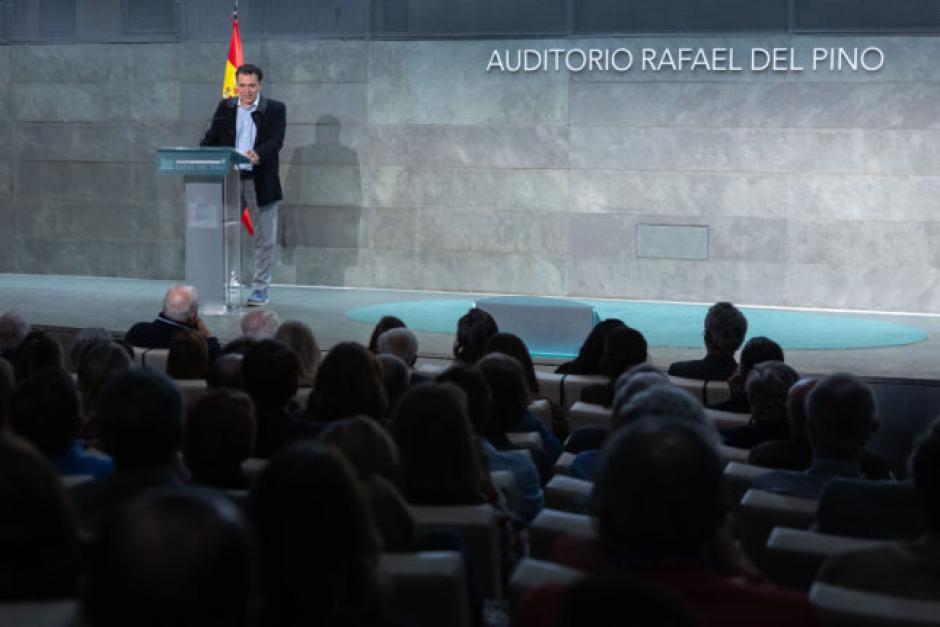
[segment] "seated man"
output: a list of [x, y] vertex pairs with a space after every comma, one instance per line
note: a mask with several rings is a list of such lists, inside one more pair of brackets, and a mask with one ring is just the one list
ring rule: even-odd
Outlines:
[[747, 321], [742, 312], [729, 302], [718, 302], [710, 307], [704, 321], [704, 341], [707, 355], [702, 359], [671, 363], [668, 371], [668, 375], [693, 379], [726, 381], [736, 371], [737, 365], [734, 356], [744, 341], [747, 330]]
[[221, 354], [221, 347], [217, 339], [211, 333], [203, 321], [199, 318], [197, 292], [193, 286], [179, 285], [169, 289], [164, 298], [162, 310], [153, 322], [140, 322], [133, 325], [124, 337], [130, 345], [146, 348], [169, 348], [172, 337], [181, 330], [194, 330], [207, 339], [210, 361], [212, 361]]
[[862, 478], [860, 457], [867, 442], [878, 425], [874, 398], [870, 390], [862, 381], [850, 374], [838, 373], [822, 378], [809, 394], [806, 401], [807, 427], [814, 460], [805, 472], [778, 470], [758, 476], [752, 483], [753, 488], [777, 493], [818, 499], [829, 481], [836, 477]]
[[270, 309], [263, 308], [249, 311], [242, 316], [240, 321], [240, 325], [242, 336], [255, 340], [273, 339], [281, 323], [279, 318], [275, 312]]
[[11, 362], [15, 361], [17, 349], [30, 331], [30, 324], [23, 316], [14, 311], [8, 311], [0, 315], [0, 356]]
[[821, 569], [817, 580], [836, 585], [895, 596], [911, 597], [940, 602], [940, 437], [932, 433], [922, 440], [913, 453], [910, 464], [915, 499], [924, 523], [925, 533], [917, 541], [886, 544], [867, 550], [840, 555], [830, 558]]

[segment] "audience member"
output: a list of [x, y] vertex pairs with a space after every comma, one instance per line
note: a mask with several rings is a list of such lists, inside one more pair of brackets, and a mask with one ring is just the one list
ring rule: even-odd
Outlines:
[[322, 358], [321, 351], [309, 326], [299, 321], [286, 321], [279, 326], [273, 338], [286, 344], [297, 353], [301, 366], [300, 387], [313, 387], [316, 373]]
[[456, 360], [463, 363], [472, 364], [481, 358], [484, 354], [487, 341], [498, 332], [497, 324], [489, 313], [479, 308], [473, 307], [459, 319], [452, 353]]
[[[713, 558], [714, 545], [727, 514], [723, 502], [722, 471], [724, 463], [710, 434], [691, 421], [656, 418], [643, 418], [614, 434], [604, 451], [592, 499], [598, 539], [578, 542], [578, 553], [560, 557], [591, 571], [634, 574], [672, 594], [687, 606], [699, 624], [707, 626], [796, 625], [819, 625], [819, 620], [805, 596], [766, 584], [755, 583], [740, 576], [723, 576]], [[535, 590], [525, 602], [537, 606], [557, 606], [562, 598], [558, 585]]]
[[267, 308], [258, 308], [249, 311], [242, 315], [240, 322], [240, 327], [242, 336], [258, 341], [266, 339], [274, 339], [276, 333], [281, 323], [275, 311]]
[[821, 533], [852, 537], [888, 540], [916, 539], [923, 531], [918, 515], [918, 509], [913, 487], [910, 481], [899, 482], [891, 481], [874, 481], [867, 479], [833, 478], [822, 491], [817, 508], [815, 529]]
[[297, 444], [279, 452], [258, 478], [251, 495], [249, 507], [260, 548], [264, 602], [260, 624], [264, 626], [311, 625], [354, 627], [383, 624], [380, 590], [376, 569], [379, 555], [377, 537], [369, 511], [349, 465], [336, 450], [313, 444]]
[[89, 327], [81, 329], [77, 332], [72, 341], [69, 351], [69, 363], [71, 370], [77, 372], [84, 358], [90, 349], [99, 344], [113, 342], [113, 335], [109, 330], [98, 327]]
[[243, 336], [241, 336], [227, 343], [222, 352], [224, 354], [233, 354], [244, 355], [253, 345], [257, 343], [257, 340]]
[[401, 471], [397, 448], [388, 432], [372, 419], [367, 417], [357, 416], [329, 423], [320, 435], [319, 442], [334, 447], [341, 452], [355, 471], [365, 499], [381, 537], [383, 550], [387, 552], [405, 552], [414, 550], [416, 538], [416, 524], [399, 490]]
[[196, 331], [179, 331], [171, 338], [165, 369], [167, 375], [174, 379], [185, 380], [204, 379], [209, 368], [209, 349], [205, 338]]
[[120, 372], [124, 372], [132, 367], [132, 362], [124, 348], [115, 342], [108, 343], [97, 343], [89, 348], [81, 361], [77, 374], [80, 397], [82, 418], [82, 436], [88, 445], [97, 447], [99, 443], [97, 421], [95, 414], [100, 395], [102, 390], [111, 377]]
[[778, 493], [817, 499], [829, 481], [835, 477], [858, 478], [862, 476], [859, 458], [871, 434], [877, 429], [878, 423], [874, 398], [869, 388], [861, 381], [850, 374], [838, 373], [822, 378], [808, 395], [806, 402], [807, 427], [813, 455], [811, 464], [805, 472], [777, 470], [759, 476], [751, 483], [754, 488]]
[[45, 368], [64, 368], [65, 364], [61, 345], [57, 339], [44, 331], [34, 330], [28, 333], [21, 343], [16, 353], [16, 359], [14, 363], [14, 371], [17, 381], [25, 379], [37, 370]]
[[206, 380], [207, 388], [210, 389], [225, 387], [233, 389], [239, 389], [243, 388], [242, 374], [241, 371], [243, 358], [243, 354], [235, 352], [233, 353], [226, 353], [222, 355], [209, 365], [206, 375]]
[[98, 429], [104, 451], [110, 455], [115, 465], [115, 472], [109, 477], [74, 486], [70, 491], [86, 530], [90, 531], [116, 506], [153, 487], [179, 485], [177, 450], [182, 428], [182, 399], [177, 387], [164, 373], [145, 368], [137, 368], [115, 374], [108, 382], [102, 391], [96, 410]]
[[196, 483], [223, 489], [244, 489], [248, 487], [248, 479], [242, 471], [242, 463], [251, 456], [255, 445], [256, 424], [254, 415], [255, 409], [250, 397], [243, 392], [225, 388], [209, 390], [189, 409], [183, 435], [182, 453], [192, 479]]
[[327, 355], [317, 372], [314, 388], [309, 397], [305, 414], [307, 418], [315, 422], [323, 423], [356, 415], [366, 415], [380, 421], [385, 415], [388, 403], [382, 383], [381, 367], [373, 354], [360, 344], [353, 342], [342, 342], [333, 347]]
[[383, 316], [375, 326], [370, 337], [368, 347], [369, 353], [378, 354], [378, 339], [384, 332], [394, 328], [403, 328], [407, 326], [402, 320], [394, 316]]
[[672, 363], [667, 371], [669, 375], [693, 379], [725, 381], [736, 371], [737, 365], [733, 355], [743, 343], [747, 330], [747, 321], [742, 312], [729, 302], [718, 302], [710, 307], [704, 320], [704, 341], [707, 355], [702, 359]]
[[15, 379], [13, 367], [6, 358], [0, 357], [0, 435], [2, 435], [7, 425], [10, 408], [10, 403], [15, 385]]
[[916, 541], [886, 544], [868, 550], [838, 555], [829, 559], [821, 569], [817, 580], [840, 586], [894, 596], [909, 597], [940, 602], [940, 435], [928, 434], [919, 443], [911, 457], [910, 466], [915, 498], [924, 523], [925, 533]]
[[256, 435], [254, 457], [268, 458], [285, 446], [298, 440], [315, 438], [319, 430], [317, 425], [300, 418], [291, 406], [294, 396], [297, 392], [300, 372], [300, 362], [295, 352], [286, 345], [276, 340], [263, 340], [254, 344], [244, 356], [241, 369], [244, 389], [251, 397], [255, 405]]
[[17, 385], [12, 399], [11, 422], [14, 431], [33, 445], [49, 459], [60, 475], [88, 475], [100, 479], [112, 473], [113, 467], [111, 460], [99, 455], [92, 455], [85, 452], [83, 442], [79, 438], [81, 423], [78, 394], [72, 378], [65, 369], [43, 369], [35, 372]]
[[797, 372], [781, 361], [769, 361], [757, 364], [751, 369], [746, 382], [745, 392], [751, 411], [751, 416], [747, 425], [726, 430], [723, 434], [725, 444], [732, 447], [749, 449], [764, 442], [790, 437], [787, 412], [787, 402], [789, 390], [799, 379]]
[[405, 327], [397, 327], [384, 332], [378, 337], [376, 354], [393, 354], [400, 358], [409, 368], [413, 367], [417, 359], [418, 353], [418, 343], [417, 338], [413, 331]]
[[83, 614], [91, 627], [163, 627], [170, 625], [181, 627], [230, 627], [254, 624], [256, 597], [252, 572], [253, 550], [250, 535], [239, 511], [222, 497], [206, 490], [153, 491], [137, 499], [107, 519], [91, 549], [81, 599]]
[[513, 357], [523, 367], [524, 378], [530, 401], [538, 397], [540, 392], [533, 362], [528, 348], [521, 338], [516, 335], [508, 333], [496, 333], [486, 342], [485, 354], [500, 353]]
[[625, 326], [622, 320], [611, 318], [602, 321], [595, 325], [580, 348], [577, 356], [574, 360], [561, 364], [554, 372], [561, 374], [592, 375], [598, 375], [602, 373], [601, 366], [604, 344], [608, 333], [615, 328]]
[[125, 335], [125, 340], [132, 345], [144, 348], [169, 348], [172, 337], [181, 330], [194, 330], [207, 340], [210, 362], [222, 353], [218, 339], [214, 337], [199, 316], [197, 292], [193, 286], [179, 285], [169, 289], [164, 298], [162, 310], [153, 322], [140, 322], [133, 325]]
[[17, 349], [30, 331], [30, 323], [20, 314], [11, 310], [0, 315], [0, 356], [14, 364]]
[[722, 411], [750, 414], [751, 410], [745, 390], [745, 386], [748, 376], [755, 365], [767, 361], [774, 361], [785, 362], [782, 348], [774, 341], [761, 335], [748, 340], [741, 349], [739, 366], [728, 380], [730, 396], [727, 400], [714, 404], [709, 404], [710, 408]]
[[2, 515], [0, 532], [0, 602], [49, 600], [72, 597], [75, 593], [79, 554], [79, 546], [75, 516], [59, 477], [45, 459], [28, 444], [7, 434], [0, 434], [0, 511]]
[[582, 391], [580, 401], [610, 407], [613, 401], [615, 384], [618, 378], [629, 369], [646, 362], [648, 357], [646, 340], [640, 332], [628, 326], [612, 328], [606, 335], [602, 356], [601, 367], [601, 374], [609, 378], [607, 383], [586, 386]]
[[412, 384], [413, 371], [396, 355], [389, 353], [379, 353], [376, 357], [382, 372], [382, 384], [388, 403], [388, 408], [393, 408], [401, 396]]
[[544, 506], [544, 493], [541, 486], [540, 475], [531, 457], [523, 452], [515, 451], [499, 451], [486, 437], [492, 416], [493, 400], [487, 381], [477, 366], [468, 366], [464, 364], [456, 364], [437, 376], [437, 381], [443, 383], [451, 383], [461, 388], [466, 398], [468, 417], [481, 449], [488, 463], [490, 471], [508, 471], [512, 473], [517, 496], [513, 510], [522, 519], [530, 522]]

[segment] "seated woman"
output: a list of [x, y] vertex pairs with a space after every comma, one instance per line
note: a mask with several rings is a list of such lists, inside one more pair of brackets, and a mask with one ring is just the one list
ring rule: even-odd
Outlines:
[[377, 420], [383, 419], [387, 411], [388, 403], [382, 383], [381, 369], [374, 355], [363, 346], [354, 342], [341, 342], [331, 349], [317, 371], [313, 390], [308, 399], [305, 416], [314, 422], [325, 423], [358, 415], [365, 415]]
[[608, 383], [585, 386], [581, 393], [581, 401], [594, 404], [610, 407], [613, 401], [615, 383], [621, 375], [635, 366], [646, 362], [648, 358], [647, 343], [643, 335], [639, 331], [627, 326], [622, 326], [610, 330], [605, 339], [600, 373], [608, 377]]
[[166, 374], [174, 379], [204, 379], [209, 367], [209, 348], [205, 337], [196, 331], [187, 330], [176, 333], [171, 339], [166, 364]]
[[239, 490], [248, 488], [250, 482], [242, 470], [242, 463], [251, 456], [254, 449], [256, 432], [255, 409], [250, 397], [246, 393], [224, 388], [207, 391], [189, 410], [184, 428], [182, 450], [184, 459], [195, 483], [223, 489]]
[[459, 319], [453, 349], [453, 356], [458, 362], [473, 364], [484, 355], [486, 343], [490, 338], [498, 333], [498, 328], [494, 318], [487, 312], [478, 308], [472, 308]]
[[299, 321], [290, 320], [282, 323], [278, 328], [274, 336], [275, 339], [285, 343], [297, 353], [301, 366], [301, 374], [298, 383], [299, 387], [312, 387], [314, 382], [316, 373], [321, 361], [321, 352], [313, 333], [309, 326]]
[[580, 348], [577, 356], [574, 360], [561, 364], [554, 372], [561, 374], [594, 375], [601, 374], [601, 361], [605, 339], [608, 333], [615, 328], [625, 326], [622, 320], [611, 318], [602, 321], [594, 326]]

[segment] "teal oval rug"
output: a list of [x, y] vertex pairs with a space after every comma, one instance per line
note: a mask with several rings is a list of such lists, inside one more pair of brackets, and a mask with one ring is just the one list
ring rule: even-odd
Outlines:
[[[929, 335], [924, 330], [910, 325], [862, 318], [856, 315], [841, 315], [788, 310], [741, 308], [748, 320], [748, 337], [767, 336], [779, 343], [785, 349], [837, 349], [872, 348], [910, 344], [926, 340]], [[702, 327], [707, 305], [697, 305], [611, 301], [578, 300], [582, 303], [595, 306], [600, 319], [616, 318], [641, 331], [651, 347], [697, 348], [702, 346]], [[346, 312], [347, 317], [358, 322], [374, 325], [383, 315], [399, 316], [413, 330], [453, 334], [458, 320], [475, 302], [471, 298], [404, 301], [359, 307]], [[563, 357], [576, 354], [578, 346], [572, 347], [568, 353], [542, 352], [538, 346], [528, 346], [534, 355]]]

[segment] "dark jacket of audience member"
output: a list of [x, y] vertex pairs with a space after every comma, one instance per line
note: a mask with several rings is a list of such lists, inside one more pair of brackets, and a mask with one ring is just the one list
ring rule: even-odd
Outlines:
[[718, 302], [710, 307], [704, 320], [704, 341], [707, 355], [702, 359], [678, 362], [673, 363], [668, 370], [668, 375], [692, 379], [726, 381], [735, 371], [738, 366], [733, 356], [743, 343], [747, 330], [747, 321], [742, 312], [729, 302]]
[[169, 349], [173, 336], [180, 331], [196, 331], [204, 335], [207, 342], [210, 361], [216, 359], [222, 352], [218, 339], [210, 334], [198, 314], [198, 304], [195, 290], [192, 286], [180, 285], [169, 289], [164, 298], [162, 310], [152, 322], [138, 322], [129, 329], [124, 338], [131, 345], [146, 348], [160, 348]]
[[748, 376], [755, 365], [767, 361], [774, 361], [785, 362], [784, 353], [779, 344], [769, 338], [762, 336], [750, 338], [744, 345], [740, 354], [740, 362], [736, 370], [728, 379], [728, 385], [731, 396], [725, 401], [708, 405], [715, 410], [749, 414], [751, 409], [745, 389]]
[[601, 367], [604, 344], [607, 334], [614, 328], [625, 326], [622, 320], [611, 318], [600, 322], [593, 327], [579, 350], [577, 357], [573, 360], [562, 364], [556, 368], [555, 372], [561, 374], [590, 375], [598, 375], [602, 372]]
[[485, 347], [488, 340], [499, 331], [494, 318], [487, 312], [479, 308], [472, 308], [459, 319], [453, 349], [453, 356], [457, 361], [468, 364], [473, 364], [485, 354]]
[[613, 401], [615, 383], [620, 375], [637, 365], [646, 362], [648, 357], [646, 340], [640, 332], [628, 326], [624, 326], [611, 329], [605, 338], [601, 368], [601, 374], [608, 377], [608, 382], [604, 384], [589, 385], [582, 389], [580, 401], [610, 407]]
[[380, 421], [385, 415], [388, 403], [382, 383], [381, 367], [373, 354], [360, 344], [353, 342], [343, 342], [333, 347], [324, 359], [317, 372], [314, 388], [308, 399], [305, 416], [315, 422], [324, 423], [357, 415], [366, 415]]
[[248, 479], [242, 471], [242, 463], [251, 456], [254, 449], [256, 428], [253, 402], [247, 394], [230, 389], [222, 388], [208, 391], [189, 409], [183, 435], [182, 453], [193, 482], [222, 489], [244, 489], [248, 487]]
[[319, 431], [318, 426], [291, 413], [290, 405], [297, 391], [300, 371], [299, 359], [294, 351], [278, 340], [262, 340], [251, 346], [245, 354], [242, 363], [242, 375], [244, 390], [250, 395], [255, 406], [256, 430], [254, 457], [268, 458], [285, 446], [298, 440], [315, 438]]

